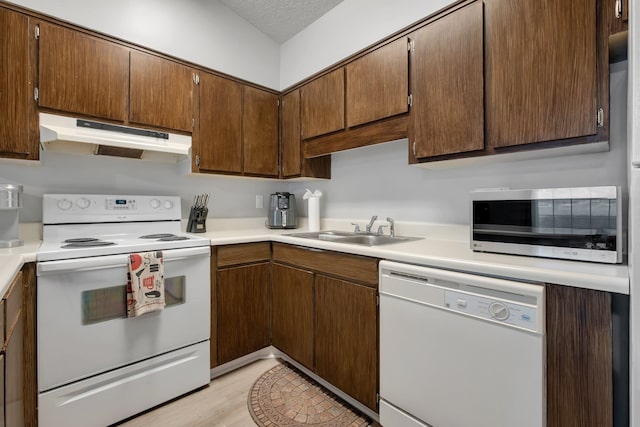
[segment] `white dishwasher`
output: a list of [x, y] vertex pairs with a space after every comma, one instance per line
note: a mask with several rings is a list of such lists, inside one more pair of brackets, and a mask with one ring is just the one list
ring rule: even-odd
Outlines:
[[422, 426], [449, 427], [504, 426], [545, 426], [545, 336], [544, 286], [425, 267], [382, 261], [380, 266], [380, 422], [385, 427], [417, 427]]

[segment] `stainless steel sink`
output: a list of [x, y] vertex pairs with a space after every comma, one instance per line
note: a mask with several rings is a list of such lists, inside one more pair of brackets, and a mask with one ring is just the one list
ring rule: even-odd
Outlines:
[[329, 231], [309, 232], [294, 233], [286, 234], [288, 236], [318, 240], [331, 241], [337, 243], [355, 244], [369, 246], [375, 246], [392, 244], [418, 240], [422, 239], [417, 237], [397, 236], [393, 237], [386, 235], [382, 235], [330, 230]]

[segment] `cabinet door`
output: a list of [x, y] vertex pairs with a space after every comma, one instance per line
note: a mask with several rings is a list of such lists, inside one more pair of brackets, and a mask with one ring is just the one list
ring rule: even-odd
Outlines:
[[272, 344], [294, 359], [308, 368], [313, 370], [313, 314], [314, 280], [313, 273], [305, 270], [274, 264], [273, 268], [272, 297]]
[[200, 156], [200, 169], [214, 171], [242, 173], [242, 87], [239, 83], [210, 74], [204, 73], [200, 75], [199, 98], [199, 131], [198, 148], [193, 152]]
[[5, 350], [5, 414], [7, 426], [20, 426], [24, 425], [24, 386], [23, 371], [24, 367], [23, 352], [23, 325], [22, 318], [20, 315], [14, 324], [11, 332], [9, 332]]
[[301, 134], [303, 139], [307, 139], [312, 137], [329, 133], [335, 131], [344, 129], [345, 125], [344, 108], [344, 68], [341, 68], [314, 80], [300, 88], [301, 98]]
[[485, 0], [486, 37], [486, 72], [487, 108], [486, 112], [488, 144], [494, 147], [503, 147], [592, 135], [596, 134], [597, 97], [596, 78], [596, 0], [523, 0], [507, 2], [499, 0]]
[[600, 426], [605, 427], [613, 425], [612, 342], [612, 332], [611, 295], [605, 292], [558, 285], [547, 285], [546, 289], [547, 361], [547, 427], [576, 426]]
[[216, 279], [217, 315], [218, 364], [222, 364], [263, 348], [270, 344], [270, 262], [218, 270]]
[[67, 112], [115, 120], [123, 122], [127, 117], [127, 91], [129, 75], [129, 49], [122, 46], [55, 25], [44, 22], [40, 24], [39, 57], [39, 106]]
[[37, 144], [32, 144], [29, 140], [29, 106], [33, 96], [29, 80], [29, 33], [28, 18], [24, 15], [15, 12], [0, 8], [0, 51], [2, 55], [0, 62], [0, 157], [14, 157], [28, 159], [37, 159], [39, 154]]
[[315, 283], [316, 301], [315, 361], [316, 373], [340, 389], [377, 412], [378, 351], [377, 338], [378, 322], [376, 302], [376, 289], [346, 281], [338, 280], [317, 274]]
[[408, 63], [407, 38], [405, 37], [388, 44], [352, 62], [346, 66], [346, 105], [347, 127], [351, 127], [408, 112]]
[[411, 58], [411, 85], [412, 103], [409, 127], [409, 138], [414, 158], [421, 158], [484, 149], [483, 78], [483, 33], [482, 2], [478, 1], [453, 12], [427, 25], [411, 35], [414, 48]]
[[247, 86], [243, 90], [243, 99], [244, 105], [242, 118], [243, 150], [244, 159], [243, 166], [244, 173], [249, 174], [276, 177], [278, 176], [279, 153], [278, 130], [278, 96], [274, 94]]
[[172, 61], [137, 51], [131, 51], [130, 60], [130, 106], [129, 121], [135, 123], [188, 132], [192, 132], [193, 107], [192, 103], [193, 95], [193, 73], [190, 68]]
[[301, 172], [301, 144], [300, 121], [300, 90], [297, 89], [281, 97], [281, 119], [282, 163], [282, 177], [300, 176]]
[[0, 353], [0, 427], [5, 427], [5, 369], [5, 359], [4, 354]]

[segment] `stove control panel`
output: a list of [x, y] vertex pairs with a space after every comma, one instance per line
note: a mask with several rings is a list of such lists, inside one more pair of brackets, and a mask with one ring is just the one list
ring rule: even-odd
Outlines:
[[169, 196], [147, 196], [113, 195], [61, 194], [46, 194], [43, 198], [43, 224], [91, 223], [98, 222], [158, 221], [181, 220], [181, 202], [179, 197]]
[[106, 199], [106, 210], [118, 210], [120, 211], [125, 210], [136, 210], [136, 199], [118, 198], [120, 199]]

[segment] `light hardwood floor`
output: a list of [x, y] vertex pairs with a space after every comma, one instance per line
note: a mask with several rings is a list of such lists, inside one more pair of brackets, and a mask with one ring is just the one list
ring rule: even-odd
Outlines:
[[228, 427], [254, 427], [255, 423], [252, 419], [247, 408], [247, 397], [249, 391], [257, 379], [265, 372], [279, 363], [278, 359], [264, 359], [212, 380], [208, 387], [134, 418], [120, 425], [124, 427], [138, 427], [142, 426], [165, 427], [180, 427], [184, 426], [193, 427], [203, 426]]

